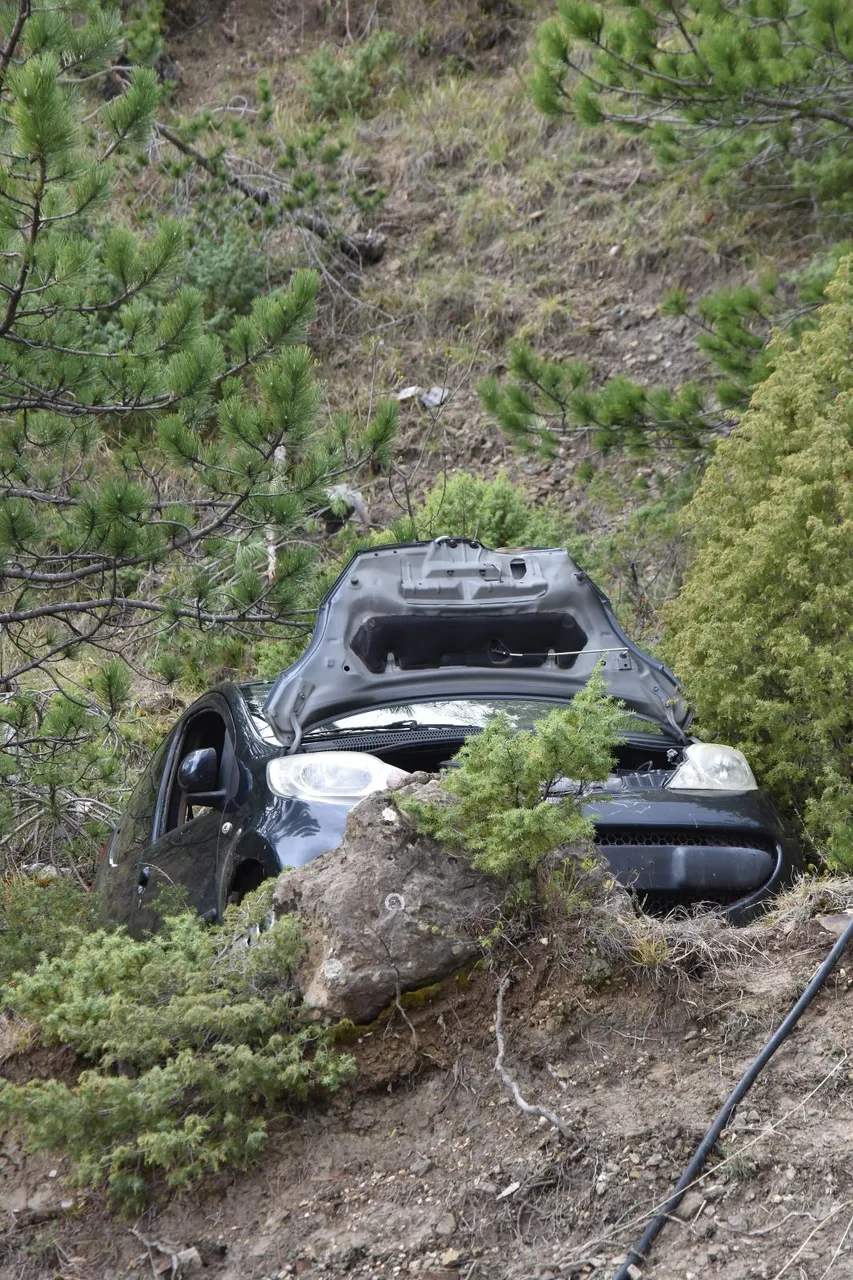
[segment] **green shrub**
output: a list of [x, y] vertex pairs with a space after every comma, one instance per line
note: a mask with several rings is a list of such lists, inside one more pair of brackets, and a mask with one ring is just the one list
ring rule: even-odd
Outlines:
[[[442, 788], [451, 799], [450, 805], [403, 802], [405, 807], [416, 815], [423, 830], [451, 846], [472, 852], [472, 866], [489, 873], [523, 881], [546, 855], [559, 846], [590, 838], [594, 824], [580, 812], [579, 801], [584, 784], [605, 779], [612, 767], [622, 706], [607, 695], [603, 675], [598, 668], [587, 685], [567, 707], [554, 710], [537, 723], [535, 732], [514, 730], [511, 715], [503, 713], [493, 718], [481, 733], [470, 737], [456, 757], [456, 767], [441, 772]], [[557, 783], [568, 778], [580, 785], [577, 790], [557, 800], [552, 798]]]
[[391, 32], [375, 32], [352, 53], [334, 53], [324, 47], [307, 60], [309, 79], [307, 91], [311, 108], [318, 117], [329, 118], [349, 113], [366, 114], [373, 101], [400, 72], [392, 62], [398, 47], [397, 37]]
[[132, 0], [123, 6], [123, 32], [125, 44], [125, 60], [132, 64], [153, 65], [163, 50], [163, 33], [165, 25], [165, 7], [164, 0]]
[[774, 371], [755, 394], [740, 427], [719, 448], [686, 514], [696, 554], [684, 587], [668, 616], [668, 654], [697, 704], [704, 735], [736, 743], [748, 753], [764, 783], [789, 812], [801, 816], [812, 839], [825, 843], [834, 865], [853, 868], [853, 434], [853, 295], [850, 257], [841, 264], [816, 329], [776, 359]]
[[43, 956], [49, 961], [64, 950], [70, 938], [78, 938], [90, 917], [92, 900], [76, 880], [63, 876], [48, 879], [43, 875], [25, 875], [17, 874], [0, 881], [0, 984], [5, 985], [13, 974], [34, 969]]
[[285, 916], [258, 933], [269, 912], [273, 881], [229, 911], [222, 928], [209, 928], [192, 912], [170, 917], [156, 936], [138, 942], [122, 932], [76, 932], [57, 957], [43, 960], [30, 976], [20, 975], [6, 992], [6, 1008], [35, 1026], [44, 1044], [68, 1046], [90, 1063], [74, 1086], [52, 1079], [0, 1086], [0, 1121], [23, 1131], [33, 1148], [65, 1151], [75, 1163], [79, 1183], [94, 1186], [106, 1182], [111, 1201], [132, 1209], [144, 1203], [152, 1181], [163, 1177], [170, 1188], [183, 1188], [200, 1175], [227, 1166], [245, 1167], [267, 1140], [269, 1116], [318, 1089], [335, 1089], [355, 1070], [352, 1059], [333, 1050], [330, 1029], [301, 1025], [291, 974], [304, 946], [297, 920]]
[[535, 504], [526, 492], [501, 472], [494, 480], [486, 480], [466, 472], [459, 472], [435, 485], [414, 515], [412, 535], [421, 538], [430, 538], [445, 534], [456, 534], [476, 538], [491, 548], [527, 546], [564, 546], [569, 538], [579, 545], [584, 541], [567, 527], [567, 521], [550, 503]]
[[353, 527], [345, 527], [338, 539], [342, 557], [360, 548], [396, 541], [427, 540], [443, 535], [457, 535], [477, 539], [490, 548], [513, 547], [564, 547], [587, 567], [595, 552], [588, 538], [578, 532], [570, 519], [549, 502], [537, 502], [521, 485], [512, 482], [503, 471], [490, 481], [467, 472], [458, 472], [435, 483], [422, 502], [388, 528], [367, 534]]

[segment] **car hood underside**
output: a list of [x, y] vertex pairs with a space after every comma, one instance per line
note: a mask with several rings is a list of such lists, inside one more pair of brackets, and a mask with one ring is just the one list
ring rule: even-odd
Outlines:
[[364, 708], [419, 701], [483, 696], [551, 698], [566, 701], [583, 688], [600, 661], [611, 693], [630, 710], [653, 719], [682, 741], [692, 716], [673, 673], [631, 642], [617, 623], [608, 599], [563, 549], [492, 551], [471, 540], [441, 537], [433, 542], [385, 546], [357, 553], [321, 603], [312, 640], [302, 657], [276, 679], [263, 710], [280, 741], [291, 751], [298, 750], [304, 732], [322, 721]]

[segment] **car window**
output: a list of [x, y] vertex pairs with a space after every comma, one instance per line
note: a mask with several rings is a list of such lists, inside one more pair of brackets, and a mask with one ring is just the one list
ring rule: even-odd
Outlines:
[[190, 752], [207, 748], [215, 748], [218, 763], [219, 787], [223, 786], [229, 756], [233, 760], [233, 747], [224, 718], [215, 710], [205, 709], [186, 721], [183, 727], [181, 739], [172, 757], [170, 778], [163, 808], [163, 823], [159, 834], [166, 834], [210, 811], [208, 807], [193, 804], [188, 795], [179, 785], [178, 774], [181, 763]]
[[[513, 729], [520, 730], [535, 729], [536, 723], [557, 707], [569, 705], [555, 700], [476, 698], [435, 701], [426, 701], [376, 707], [342, 716], [314, 727], [305, 734], [307, 742], [313, 738], [326, 737], [355, 730], [408, 729], [415, 731], [419, 728], [483, 728], [497, 713], [504, 713]], [[619, 732], [626, 734], [644, 733], [662, 736], [667, 732], [659, 723], [634, 713], [626, 712], [620, 719]]]
[[499, 712], [505, 712], [515, 728], [529, 727], [560, 703], [552, 701], [522, 701], [507, 699], [454, 699], [456, 700], [426, 701], [375, 707], [341, 716], [313, 727], [306, 735], [306, 739], [331, 735], [347, 730], [441, 728], [482, 728]]
[[109, 851], [109, 861], [115, 867], [125, 861], [133, 854], [151, 843], [157, 799], [171, 741], [171, 736], [155, 752], [130, 798]]

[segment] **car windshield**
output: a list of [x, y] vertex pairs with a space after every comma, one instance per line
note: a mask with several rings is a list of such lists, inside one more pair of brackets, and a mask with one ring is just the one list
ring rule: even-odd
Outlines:
[[[372, 730], [416, 731], [425, 728], [481, 729], [498, 714], [504, 712], [513, 730], [530, 730], [551, 711], [567, 704], [545, 699], [518, 700], [490, 698], [415, 702], [371, 708], [335, 718], [314, 727], [305, 736], [306, 740]], [[625, 713], [619, 727], [623, 734], [643, 733], [664, 736], [666, 731], [658, 722], [632, 713]]]

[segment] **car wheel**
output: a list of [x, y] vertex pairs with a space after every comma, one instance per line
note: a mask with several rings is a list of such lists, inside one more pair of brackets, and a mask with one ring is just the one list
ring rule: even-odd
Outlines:
[[225, 900], [226, 906], [239, 904], [247, 894], [258, 888], [267, 877], [265, 869], [259, 862], [251, 861], [244, 863], [239, 867], [230, 887]]

